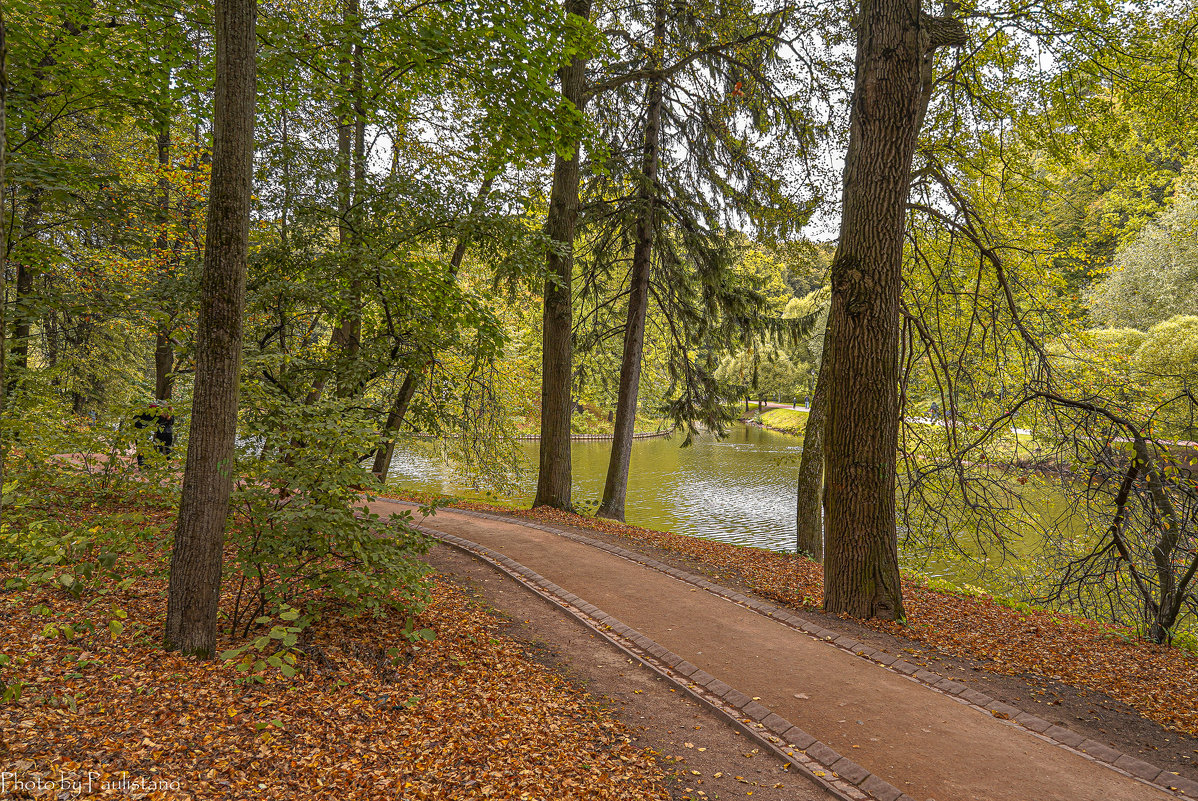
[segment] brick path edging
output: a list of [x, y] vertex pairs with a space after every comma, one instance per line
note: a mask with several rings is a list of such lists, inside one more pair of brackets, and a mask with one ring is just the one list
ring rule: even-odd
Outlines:
[[789, 723], [755, 701], [661, 646], [643, 634], [501, 553], [460, 537], [421, 525], [415, 525], [417, 530], [489, 563], [576, 619], [627, 655], [672, 683], [697, 701], [725, 717], [733, 725], [769, 751], [842, 801], [916, 801]]
[[[523, 519], [453, 507], [452, 513], [524, 526], [554, 534], [593, 547], [666, 574], [903, 675], [913, 681], [994, 716], [1001, 721], [1136, 780], [1184, 798], [1198, 799], [1198, 783], [1057, 725], [883, 651], [879, 651], [776, 606], [716, 584], [699, 575], [683, 571], [635, 551], [552, 526]], [[846, 778], [877, 801], [915, 801], [898, 790], [744, 695], [700, 670], [702, 682], [697, 682], [690, 672], [680, 675], [704, 688], [714, 681], [720, 693], [707, 690], [750, 719], [750, 727], [732, 715], [739, 726], [823, 785], [821, 779], [759, 735], [766, 730], [804, 752], [810, 759]], [[527, 570], [507, 557], [468, 540], [453, 538], [495, 556], [498, 561], [483, 556], [525, 583], [521, 573], [507, 570], [504, 560]], [[618, 624], [638, 636], [627, 639], [635, 644], [633, 655], [645, 663], [638, 637], [662, 651], [666, 650], [629, 627]], [[790, 738], [791, 730], [775, 731], [782, 724], [796, 730], [799, 742], [810, 738], [812, 745], [800, 746]], [[673, 676], [666, 676], [700, 700], [714, 706], [710, 700], [700, 697]], [[545, 595], [542, 577], [528, 586]], [[454, 535], [425, 530], [440, 540]], [[587, 607], [592, 606], [568, 592], [560, 598], [575, 598]], [[650, 668], [662, 673], [655, 665], [645, 662]], [[698, 670], [695, 666], [682, 662], [689, 669]], [[621, 643], [614, 643], [625, 650], [631, 650]], [[727, 715], [726, 709], [715, 707]]]

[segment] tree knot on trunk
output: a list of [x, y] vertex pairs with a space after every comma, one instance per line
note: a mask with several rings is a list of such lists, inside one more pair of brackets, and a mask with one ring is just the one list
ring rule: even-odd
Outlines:
[[846, 306], [846, 313], [855, 317], [865, 314], [872, 308], [870, 302], [860, 299], [849, 302]]
[[920, 17], [921, 34], [925, 37], [925, 52], [931, 52], [942, 47], [964, 47], [968, 42], [968, 33], [963, 23], [958, 19], [948, 16], [936, 16], [921, 12]]

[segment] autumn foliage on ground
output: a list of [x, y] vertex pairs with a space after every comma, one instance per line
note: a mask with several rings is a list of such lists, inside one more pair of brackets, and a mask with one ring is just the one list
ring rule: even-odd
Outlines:
[[[1013, 609], [988, 596], [969, 596], [929, 589], [905, 577], [903, 584], [907, 626], [871, 620], [864, 623], [875, 629], [910, 639], [949, 655], [978, 660], [989, 670], [1010, 675], [1033, 674], [1111, 696], [1165, 727], [1198, 736], [1198, 657], [1191, 653], [1134, 639], [1122, 628], [1035, 608]], [[711, 577], [743, 582], [762, 597], [787, 607], [819, 609], [822, 597], [822, 567], [798, 556], [647, 529], [547, 509], [515, 510], [462, 501], [461, 507], [508, 513], [536, 520], [598, 530], [685, 556]]]
[[[0, 735], [5, 745], [1, 769], [34, 789], [39, 776], [60, 791], [62, 781], [89, 782], [95, 795], [156, 798], [398, 798], [665, 799], [654, 754], [633, 748], [622, 725], [503, 633], [504, 623], [443, 576], [432, 579], [431, 603], [416, 619], [345, 617], [330, 609], [302, 635], [293, 679], [271, 669], [250, 680], [229, 661], [202, 662], [163, 652], [160, 644], [165, 608], [165, 566], [173, 515], [166, 503], [158, 511], [106, 502], [102, 508], [60, 497], [41, 510], [86, 531], [95, 518], [133, 520], [144, 538], [123, 589], [114, 581], [98, 582], [77, 594], [54, 582], [33, 584], [0, 595], [5, 630], [3, 687], [22, 686], [19, 697], [0, 706]], [[0, 563], [0, 580], [15, 588], [40, 568]], [[436, 639], [411, 638], [412, 626], [432, 628]]]

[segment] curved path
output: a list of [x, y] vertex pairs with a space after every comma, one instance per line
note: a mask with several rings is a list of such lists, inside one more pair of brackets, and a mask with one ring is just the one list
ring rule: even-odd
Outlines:
[[[1198, 785], [968, 689], [888, 654], [870, 649], [791, 613], [630, 551], [549, 526], [464, 510], [444, 510], [419, 522], [422, 529], [444, 541], [487, 558], [514, 578], [550, 599], [718, 710], [841, 798], [892, 801], [1124, 801], [1198, 797]], [[380, 500], [370, 506], [376, 512], [416, 511], [414, 504]]]

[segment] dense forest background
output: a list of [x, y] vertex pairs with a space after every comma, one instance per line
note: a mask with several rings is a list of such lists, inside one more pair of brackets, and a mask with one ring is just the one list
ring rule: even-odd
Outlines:
[[[541, 435], [537, 503], [569, 509], [569, 434], [613, 433], [612, 462], [600, 514], [623, 519], [631, 432], [668, 423], [691, 435], [723, 429], [751, 398], [812, 401], [808, 431], [809, 470], [806, 553], [827, 552], [828, 567], [865, 565], [871, 590], [843, 585], [844, 611], [902, 618], [901, 602], [885, 590], [896, 547], [955, 552], [977, 560], [1022, 555], [1012, 592], [1129, 624], [1165, 643], [1196, 607], [1198, 492], [1192, 468], [1198, 436], [1198, 89], [1193, 5], [1173, 2], [1113, 6], [1093, 0], [954, 2], [919, 27], [901, 119], [909, 153], [868, 150], [867, 11], [839, 3], [743, 2], [335, 2], [257, 4], [251, 183], [236, 403], [238, 458], [212, 463], [230, 481], [240, 577], [258, 581], [249, 607], [231, 613], [232, 629], [327, 586], [367, 606], [411, 597], [419, 537], [379, 540], [351, 508], [360, 491], [386, 481], [396, 438], [416, 433], [441, 437], [456, 463], [498, 486], [512, 479], [517, 435]], [[198, 421], [191, 416], [206, 291], [205, 241], [212, 238], [217, 26], [212, 6], [96, 0], [6, 1], [1, 163], [4, 504], [19, 504], [77, 453], [96, 487], [153, 479], [171, 487]], [[897, 443], [870, 463], [891, 506], [870, 505], [871, 527], [846, 524], [863, 499], [835, 500], [871, 422], [850, 420], [859, 375], [895, 398], [885, 414]], [[879, 318], [891, 340], [853, 339], [865, 289], [891, 292], [850, 254], [850, 242], [869, 243], [874, 215], [898, 245], [892, 308]], [[856, 196], [888, 174], [902, 193], [888, 208]], [[148, 444], [165, 417], [174, 418], [174, 456]], [[120, 458], [140, 443], [146, 469], [135, 472]], [[840, 547], [849, 527], [874, 539]]]

